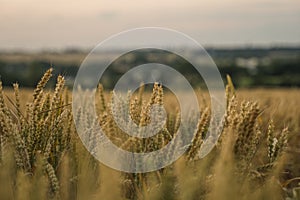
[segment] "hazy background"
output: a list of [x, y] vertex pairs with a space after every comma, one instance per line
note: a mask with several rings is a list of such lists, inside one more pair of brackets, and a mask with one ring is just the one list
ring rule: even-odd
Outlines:
[[203, 45], [216, 46], [257, 45], [293, 45], [300, 44], [300, 0], [253, 0], [249, 1], [237, 0], [204, 1], [194, 0], [182, 1], [174, 0], [152, 1], [130, 0], [96, 0], [92, 1], [80, 0], [43, 0], [0, 0], [0, 50], [24, 50], [59, 49], [69, 47], [91, 48], [104, 39], [111, 35], [127, 29], [146, 26], [159, 26], [178, 30], [191, 36]]
[[[149, 26], [162, 27], [178, 30], [192, 37], [205, 47], [217, 65], [223, 78], [229, 73], [237, 87], [300, 87], [300, 0], [230, 0], [210, 1], [188, 0], [184, 1], [172, 0], [153, 1], [135, 0], [97, 0], [93, 1], [79, 0], [0, 0], [0, 76], [4, 86], [11, 86], [15, 81], [24, 87], [34, 87], [42, 75], [50, 66], [54, 68], [55, 75], [62, 74], [66, 77], [68, 86], [72, 87], [79, 66], [90, 50], [100, 42], [114, 34], [133, 28]], [[107, 88], [112, 88], [117, 79], [134, 65], [152, 62], [163, 55], [152, 52], [151, 55], [137, 52], [133, 55], [129, 55], [130, 59], [124, 57], [110, 66], [104, 84]], [[165, 55], [160, 60], [172, 66], [179, 63], [176, 69], [186, 76], [188, 80], [198, 86], [201, 85], [199, 79], [186, 61], [182, 62], [172, 55]], [[192, 56], [199, 57], [198, 52], [190, 52]], [[50, 84], [54, 85], [54, 78]], [[132, 60], [133, 64], [127, 61]]]

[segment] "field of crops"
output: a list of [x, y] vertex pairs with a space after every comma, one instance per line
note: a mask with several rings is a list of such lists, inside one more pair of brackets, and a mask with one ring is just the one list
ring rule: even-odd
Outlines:
[[[128, 107], [133, 121], [141, 127], [147, 124], [152, 120], [161, 120], [158, 112], [156, 119], [149, 119], [149, 107], [154, 104], [164, 105], [168, 113], [167, 121], [163, 129], [157, 134], [149, 138], [143, 138], [131, 137], [118, 128], [114, 121], [110, 107], [110, 101], [111, 93], [99, 85], [97, 93], [96, 106], [99, 118], [96, 122], [89, 120], [89, 108], [80, 109], [74, 117], [71, 110], [71, 92], [64, 87], [65, 81], [62, 76], [58, 76], [55, 89], [51, 91], [44, 88], [53, 74], [50, 68], [41, 79], [34, 91], [19, 89], [18, 83], [9, 88], [3, 88], [0, 81], [0, 199], [114, 199], [146, 199], [150, 200], [161, 199], [175, 200], [206, 199], [300, 199], [300, 108], [299, 104], [300, 94], [300, 89], [269, 89], [235, 90], [229, 76], [226, 88], [227, 107], [221, 136], [217, 144], [207, 157], [200, 159], [197, 154], [207, 133], [211, 115], [206, 93], [199, 95], [202, 111], [190, 146], [184, 155], [173, 164], [159, 170], [147, 173], [132, 173], [120, 172], [103, 165], [92, 156], [83, 145], [76, 132], [74, 122], [83, 121], [88, 124], [99, 123], [108, 137], [118, 146], [127, 151], [143, 153], [157, 150], [163, 147], [175, 137], [180, 123], [179, 109], [173, 109], [177, 104], [172, 94], [166, 93], [159, 84], [154, 84], [151, 92], [147, 92], [142, 86], [134, 97], [124, 103], [124, 107]], [[93, 131], [86, 130], [86, 138], [91, 148], [95, 146], [94, 140], [96, 136]]]

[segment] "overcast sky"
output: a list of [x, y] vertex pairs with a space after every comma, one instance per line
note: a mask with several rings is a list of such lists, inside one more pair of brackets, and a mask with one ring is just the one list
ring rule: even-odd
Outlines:
[[0, 49], [41, 49], [75, 47], [91, 48], [106, 38], [113, 34], [132, 28], [148, 26], [164, 27], [174, 29], [186, 33], [203, 45], [238, 45], [265, 44], [269, 45], [276, 44], [300, 44], [300, 0], [223, 0], [215, 1], [187, 0], [183, 1], [171, 0], [97, 0], [92, 1], [86, 0], [0, 0]]

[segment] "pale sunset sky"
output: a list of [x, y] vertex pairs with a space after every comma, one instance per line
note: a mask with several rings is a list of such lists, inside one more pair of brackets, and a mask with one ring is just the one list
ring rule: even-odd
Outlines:
[[121, 31], [133, 28], [150, 26], [170, 28], [184, 33], [197, 40], [200, 44], [217, 46], [228, 45], [249, 45], [300, 44], [300, 0], [226, 0], [212, 1], [190, 0], [181, 1], [175, 0], [150, 0], [146, 1], [142, 0], [45, 0], [0, 0], [0, 49], [26, 49], [30, 50], [49, 49], [58, 49], [75, 47], [88, 48], [93, 47], [106, 38]]

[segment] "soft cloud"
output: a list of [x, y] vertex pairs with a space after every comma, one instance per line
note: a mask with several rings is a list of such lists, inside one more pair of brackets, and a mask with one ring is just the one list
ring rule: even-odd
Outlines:
[[91, 47], [112, 34], [131, 28], [146, 26], [160, 26], [175, 29], [190, 35], [203, 44], [230, 44], [263, 43], [285, 42], [294, 43], [300, 42], [300, 2], [295, 0], [257, 0], [251, 1], [229, 0], [222, 0], [217, 2], [193, 0], [185, 1], [170, 0], [158, 1], [120, 0], [111, 1], [107, 0], [88, 1], [82, 0], [50, 0], [41, 1], [35, 0], [0, 0], [0, 48], [61, 48], [69, 46]]

